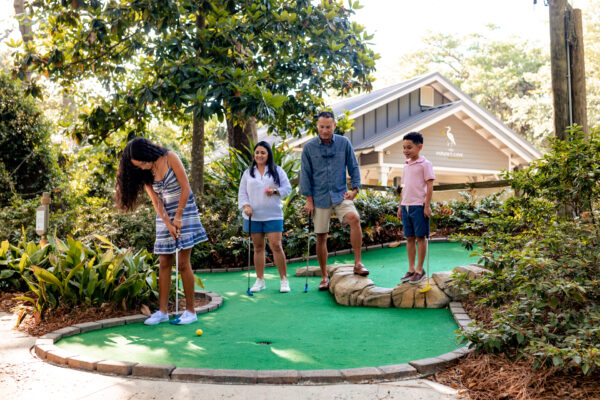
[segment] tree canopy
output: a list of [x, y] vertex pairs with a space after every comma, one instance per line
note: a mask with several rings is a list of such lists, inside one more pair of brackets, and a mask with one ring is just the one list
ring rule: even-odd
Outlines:
[[[98, 80], [109, 94], [84, 116], [75, 135], [101, 141], [115, 131], [125, 129], [134, 135], [144, 131], [146, 123], [152, 118], [189, 119], [190, 113], [204, 120], [216, 114], [220, 119], [230, 116], [239, 121], [252, 117], [269, 124], [283, 135], [296, 135], [308, 125], [307, 119], [321, 106], [323, 93], [330, 88], [342, 94], [357, 89], [370, 89], [376, 56], [364, 43], [370, 39], [361, 25], [349, 20], [359, 3], [350, 1], [348, 8], [336, 1], [324, 1], [317, 5], [308, 0], [246, 0], [242, 1], [186, 0], [177, 2], [145, 0], [99, 1], [74, 0], [70, 2], [53, 0], [31, 2], [35, 39], [27, 45], [20, 58], [18, 75], [24, 79], [28, 70], [49, 77], [67, 88], [84, 79]], [[35, 85], [31, 80], [31, 92], [37, 93]]]
[[[507, 40], [492, 40], [485, 34], [451, 35], [440, 33], [434, 33], [424, 39], [424, 48], [403, 57], [403, 64], [409, 66], [405, 73], [410, 77], [437, 69], [477, 102], [495, 115], [514, 130], [526, 138], [538, 143], [551, 132], [552, 111], [550, 82], [549, 77], [549, 55], [539, 47], [515, 38]], [[496, 27], [490, 26], [490, 34]]]

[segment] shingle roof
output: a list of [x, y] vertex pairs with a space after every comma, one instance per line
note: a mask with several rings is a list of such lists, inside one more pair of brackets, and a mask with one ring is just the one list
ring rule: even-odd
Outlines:
[[336, 116], [341, 115], [345, 109], [346, 110], [351, 112], [355, 109], [359, 107], [377, 100], [389, 94], [403, 89], [403, 88], [408, 86], [421, 77], [417, 77], [406, 81], [401, 82], [391, 86], [360, 95], [354, 96], [348, 99], [342, 100], [332, 105], [332, 110]]
[[402, 122], [371, 137], [362, 142], [357, 143], [353, 146], [356, 151], [372, 148], [407, 130], [418, 124], [434, 118], [443, 112], [446, 112], [453, 108], [459, 107], [464, 102], [460, 101], [449, 103], [433, 108], [427, 110], [410, 117]]

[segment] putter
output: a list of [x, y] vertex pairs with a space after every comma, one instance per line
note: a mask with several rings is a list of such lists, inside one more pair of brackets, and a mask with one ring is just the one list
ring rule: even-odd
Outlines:
[[429, 238], [427, 235], [426, 240], [426, 244], [427, 264], [427, 271], [426, 275], [427, 281], [426, 287], [418, 291], [421, 293], [425, 293], [431, 290], [432, 288], [429, 282]]
[[176, 253], [175, 251], [176, 257], [176, 298], [175, 307], [176, 305], [175, 317], [173, 320], [169, 321], [171, 324], [178, 324], [180, 321], [180, 317], [178, 311], [178, 283], [179, 279], [178, 272], [178, 262], [179, 244], [179, 240], [180, 239], [176, 238]]
[[246, 292], [249, 296], [253, 296], [253, 294], [250, 290], [250, 280], [251, 260], [251, 217], [249, 217], [249, 232], [248, 253], [248, 270], [247, 277], [248, 281], [247, 286], [247, 292]]
[[308, 223], [307, 234], [308, 232], [307, 238], [308, 236], [307, 243], [307, 261], [305, 277], [305, 286], [304, 293], [308, 293], [308, 278], [309, 266], [310, 246], [310, 225], [311, 217], [309, 213], [308, 218]]

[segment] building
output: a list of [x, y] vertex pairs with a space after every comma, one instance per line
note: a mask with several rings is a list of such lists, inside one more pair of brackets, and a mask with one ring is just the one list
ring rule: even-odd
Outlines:
[[[402, 151], [402, 139], [405, 134], [414, 131], [422, 133], [424, 137], [423, 155], [433, 163], [436, 176], [436, 184], [477, 182], [500, 179], [501, 171], [514, 169], [528, 164], [542, 155], [537, 149], [483, 108], [440, 74], [435, 72], [368, 93], [359, 95], [336, 103], [331, 107], [336, 115], [342, 115], [344, 110], [349, 111], [351, 119], [355, 121], [353, 130], [345, 134], [352, 142], [360, 164], [363, 184], [391, 186], [398, 183], [406, 160]], [[299, 151], [311, 137], [307, 136], [292, 140], [288, 143]]]

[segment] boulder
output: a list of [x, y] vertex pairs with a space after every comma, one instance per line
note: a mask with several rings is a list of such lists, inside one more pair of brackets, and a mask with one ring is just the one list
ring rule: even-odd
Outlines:
[[353, 274], [354, 264], [336, 264], [327, 266], [327, 271], [329, 276], [330, 284], [329, 290], [334, 296], [338, 304], [349, 306], [354, 306], [359, 305], [359, 296], [364, 302], [364, 294], [369, 292], [366, 288], [374, 287], [374, 283], [368, 278]]
[[415, 289], [415, 285], [411, 284], [407, 282], [405, 282], [398, 285], [392, 289], [392, 300], [394, 307], [399, 308], [414, 308]]
[[459, 289], [454, 287], [452, 284], [453, 279], [451, 277], [453, 272], [449, 271], [445, 271], [441, 272], [435, 273], [431, 276], [439, 288], [449, 297], [453, 300], [462, 300], [463, 297]]
[[341, 271], [333, 275], [335, 276], [329, 282], [335, 282], [335, 286], [330, 286], [330, 291], [334, 296], [338, 304], [350, 306], [354, 306], [357, 305], [357, 299], [366, 287], [373, 286], [375, 285], [369, 278], [356, 275], [351, 272], [349, 273]]
[[[308, 268], [308, 276], [311, 277], [321, 277], [321, 271], [319, 266], [309, 266]], [[307, 271], [306, 267], [301, 267], [296, 270], [295, 276], [298, 277], [306, 277], [307, 275], [306, 273]]]
[[458, 273], [466, 273], [472, 278], [478, 278], [482, 276], [487, 273], [488, 273], [492, 272], [487, 269], [483, 268], [478, 264], [468, 264], [470, 265], [462, 266], [457, 266], [452, 270]]
[[388, 308], [392, 307], [392, 288], [385, 288], [374, 286], [367, 286], [363, 291], [357, 298], [357, 305], [367, 307]]

